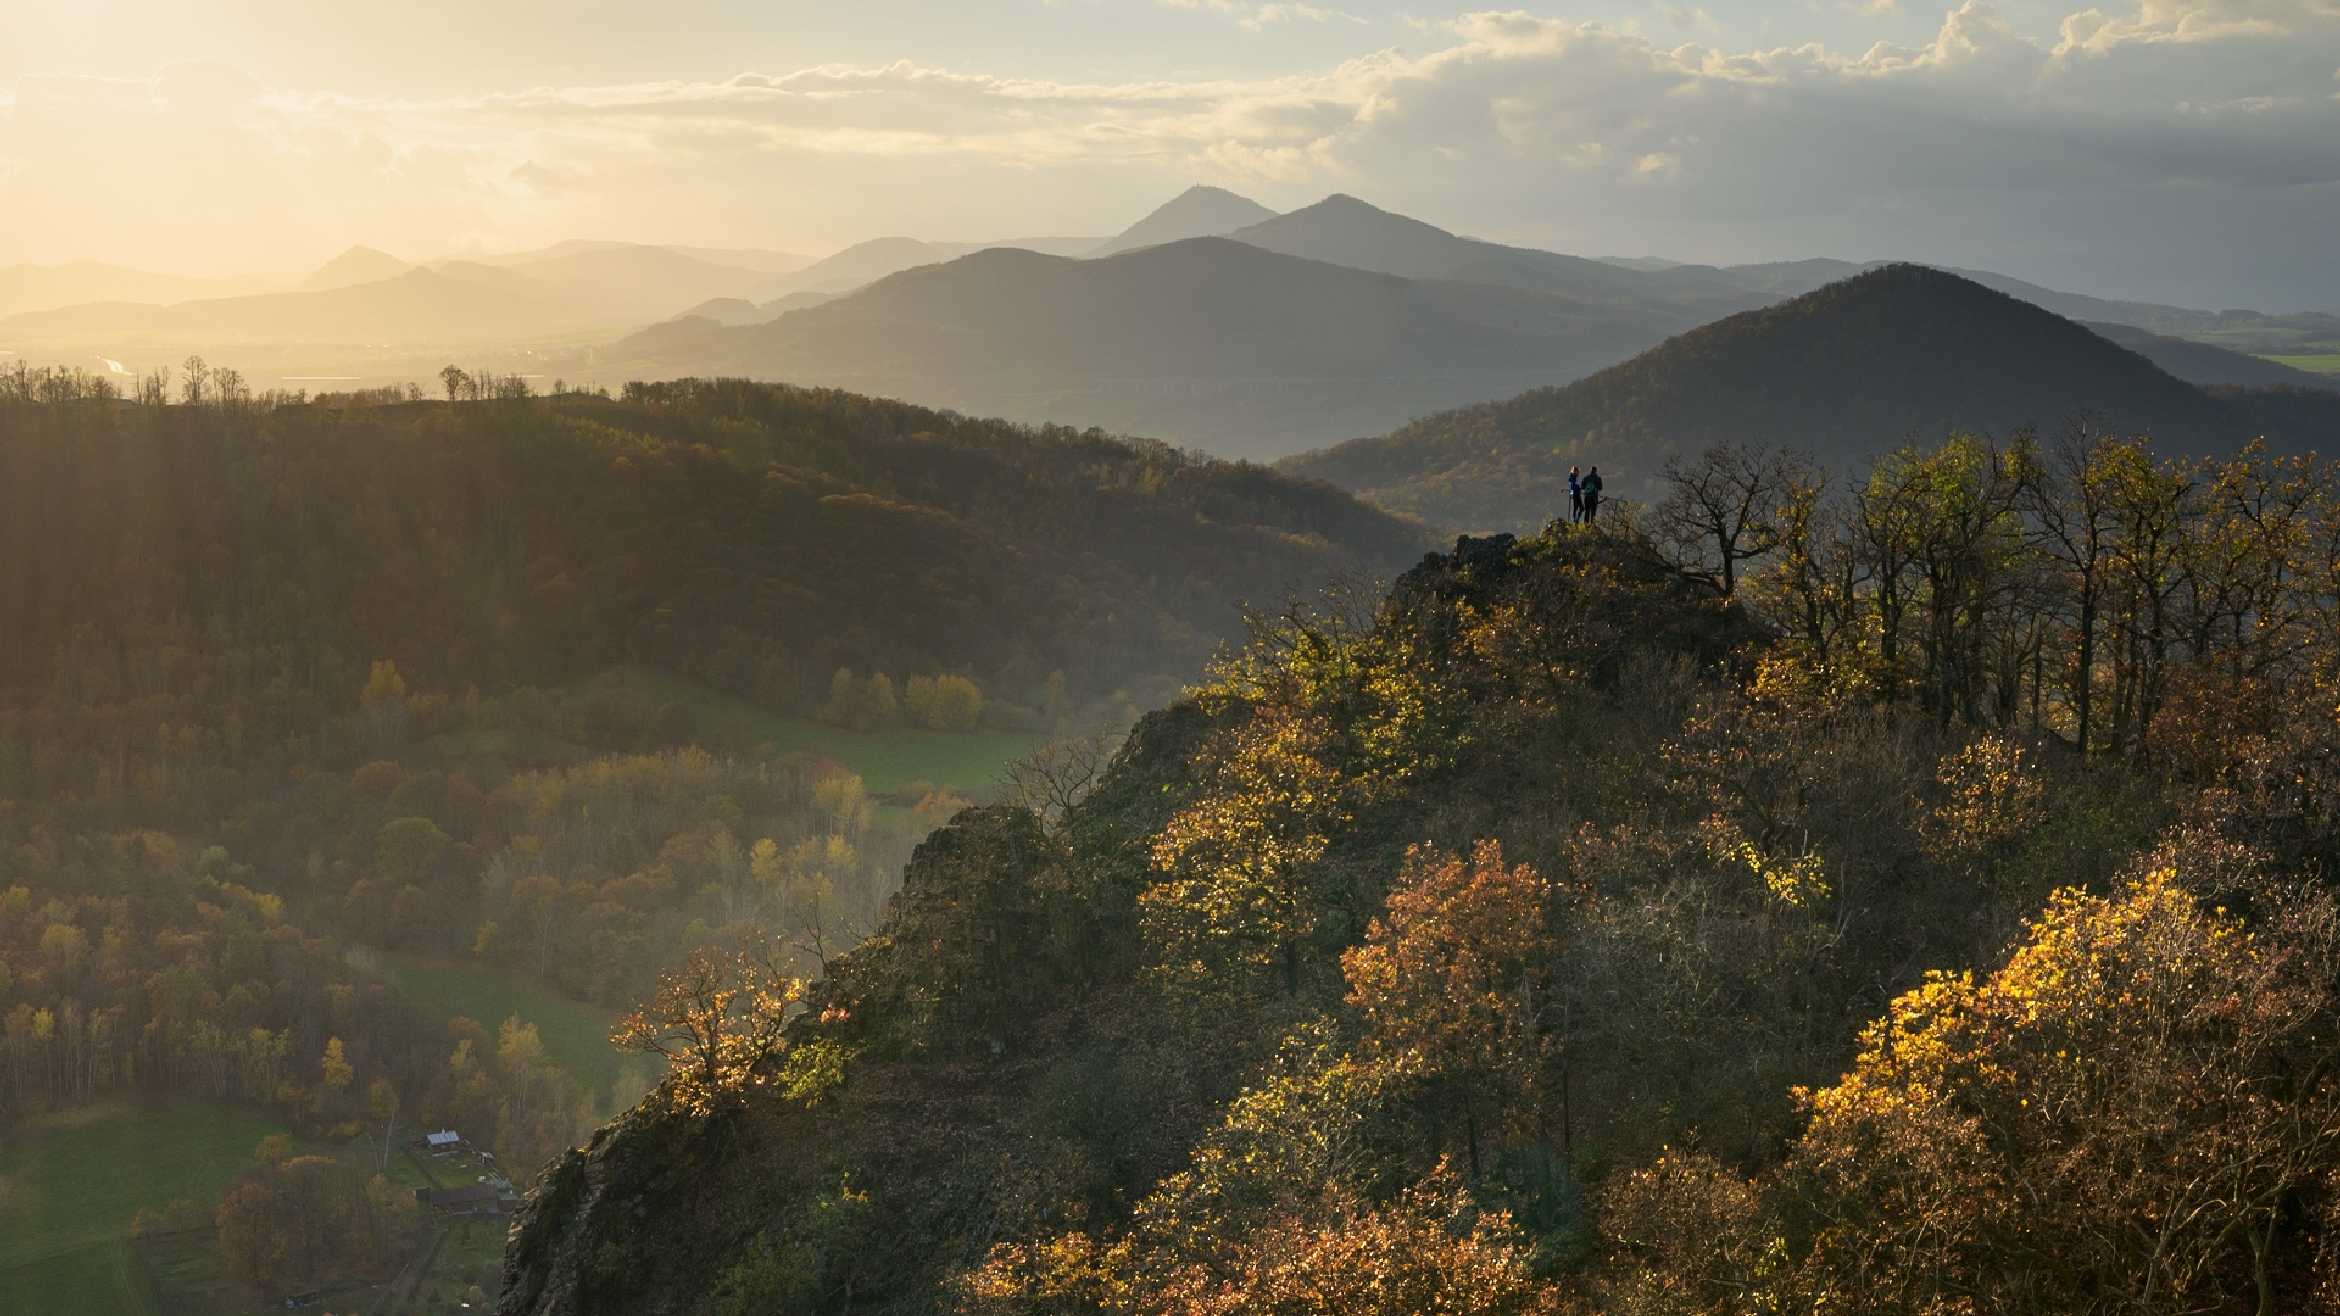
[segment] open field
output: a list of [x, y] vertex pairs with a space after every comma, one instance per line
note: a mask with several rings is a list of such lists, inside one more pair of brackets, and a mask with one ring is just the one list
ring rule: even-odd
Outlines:
[[2274, 355], [2264, 358], [2296, 369], [2325, 374], [2340, 374], [2340, 352], [2301, 355]]
[[260, 1139], [286, 1129], [262, 1111], [198, 1101], [181, 1101], [163, 1105], [111, 1104], [31, 1121], [0, 1142], [0, 1311], [96, 1316], [147, 1311], [147, 1298], [138, 1288], [127, 1240], [131, 1219], [140, 1208], [159, 1208], [175, 1198], [211, 1199], [246, 1165]]
[[[427, 1270], [415, 1279], [410, 1298], [392, 1307], [389, 1316], [437, 1316], [462, 1312], [475, 1287], [491, 1308], [498, 1288], [509, 1221], [501, 1216], [452, 1220], [442, 1226], [437, 1248], [431, 1253]], [[484, 1311], [481, 1303], [473, 1300], [469, 1310], [476, 1313]]]
[[918, 782], [947, 787], [973, 799], [994, 790], [1005, 765], [1041, 746], [1048, 737], [1037, 733], [986, 731], [959, 733], [904, 729], [859, 732], [815, 722], [777, 716], [750, 703], [658, 672], [637, 669], [605, 674], [599, 681], [622, 681], [662, 701], [689, 708], [699, 735], [708, 744], [745, 753], [765, 746], [779, 753], [802, 752], [831, 759], [861, 776], [872, 795], [894, 795]]
[[[595, 1005], [579, 1002], [513, 975], [479, 963], [396, 954], [384, 956], [384, 963], [403, 994], [432, 1011], [467, 1016], [493, 1033], [503, 1020], [515, 1014], [535, 1025], [552, 1061], [585, 1084], [597, 1098], [607, 1099], [615, 1083], [630, 1072], [648, 1077], [655, 1072], [641, 1060], [616, 1051], [607, 1040], [615, 1014]], [[639, 1090], [620, 1095], [639, 1096]]]

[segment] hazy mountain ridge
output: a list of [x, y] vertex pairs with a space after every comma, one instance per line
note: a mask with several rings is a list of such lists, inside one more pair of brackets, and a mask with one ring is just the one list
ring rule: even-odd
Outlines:
[[354, 249], [317, 271], [302, 290], [156, 304], [98, 303], [16, 315], [0, 322], [0, 327], [22, 337], [207, 350], [246, 341], [368, 344], [393, 342], [454, 347], [600, 331], [662, 318], [688, 305], [751, 287], [768, 276], [749, 269], [722, 266], [663, 248], [628, 244], [581, 244], [568, 250], [506, 262], [455, 260], [414, 267], [371, 249]]
[[1226, 236], [1236, 231], [1274, 218], [1277, 213], [1250, 199], [1219, 188], [1197, 185], [1160, 207], [1112, 239], [1086, 254], [1101, 258], [1138, 248], [1194, 238]]
[[1758, 304], [1744, 288], [1711, 267], [1673, 266], [1657, 270], [1629, 269], [1601, 261], [1462, 237], [1424, 222], [1389, 212], [1345, 194], [1336, 194], [1313, 205], [1229, 234], [1237, 241], [1286, 254], [1411, 278], [1494, 284], [1558, 294], [1585, 301], [1648, 307], [1678, 307], [1696, 313], [1718, 314]]
[[410, 263], [371, 247], [357, 246], [349, 249], [313, 272], [302, 282], [300, 291], [324, 291], [394, 278], [414, 268]]
[[[170, 497], [219, 499], [228, 509], [187, 543], [241, 542], [270, 533], [283, 500], [304, 510], [300, 532], [335, 547], [333, 569], [351, 580], [384, 578], [405, 541], [372, 542], [334, 510], [370, 497], [433, 522], [431, 582], [396, 592], [437, 619], [411, 622], [420, 644], [366, 631], [368, 618], [308, 619], [301, 643], [396, 653], [412, 670], [479, 663], [503, 639], [557, 663], [554, 614], [529, 603], [498, 623], [496, 591], [518, 588], [478, 564], [512, 554], [580, 580], [624, 577], [658, 608], [594, 614], [604, 661], [624, 651], [619, 631], [662, 632], [671, 619], [724, 631], [739, 650], [788, 649], [817, 694], [835, 665], [933, 671], [964, 665], [990, 679], [1014, 670], [1035, 684], [1052, 666], [1129, 677], [1151, 647], [1181, 654], [1158, 674], [1176, 679], [1236, 629], [1236, 605], [1250, 592], [1356, 568], [1392, 569], [1421, 551], [1421, 529], [1339, 492], [1260, 468], [1215, 462], [1104, 436], [969, 420], [852, 394], [722, 381], [646, 385], [620, 400], [574, 395], [521, 402], [355, 408], [280, 406], [232, 416], [173, 406], [148, 429], [134, 410], [10, 409], [0, 430], [0, 544], [68, 525], [95, 564], [113, 535], [161, 534], [133, 517], [63, 519], [63, 506], [104, 493], [72, 484], [75, 445], [103, 445], [130, 466], [164, 463], [177, 443], [193, 468]], [[0, 660], [0, 705], [50, 659], [46, 585], [19, 579], [0, 598], [22, 644]], [[252, 483], [249, 470], [296, 453], [299, 499]], [[141, 587], [168, 593], [189, 581], [176, 559], [152, 564]], [[76, 615], [146, 636], [130, 612], [90, 603]], [[292, 624], [238, 612], [234, 627]], [[668, 659], [690, 669], [696, 649], [682, 645]], [[898, 571], [925, 583], [889, 586]]]
[[2213, 394], [2179, 380], [2139, 355], [2050, 312], [1963, 278], [1919, 265], [1878, 268], [1787, 302], [1712, 323], [1574, 384], [1424, 418], [1382, 437], [1357, 440], [1286, 462], [1286, 470], [1325, 479], [1440, 525], [1502, 528], [1538, 524], [1565, 509], [1567, 467], [1601, 465], [1611, 497], [1644, 492], [1667, 457], [1727, 441], [1801, 449], [1830, 467], [1850, 466], [1911, 439], [1932, 439], [1955, 427], [2002, 434], [2027, 425], [2050, 431], [2081, 418], [2119, 431], [2151, 433], [2174, 451], [2220, 452], [2257, 436], [2280, 416], [2279, 446], [2305, 447], [2340, 439], [2340, 394]]
[[2260, 357], [2185, 338], [2159, 333], [2130, 324], [2101, 321], [2082, 321], [2085, 327], [2103, 337], [2148, 359], [2165, 371], [2189, 383], [2205, 387], [2292, 388], [2340, 391], [2340, 377], [2315, 374]]
[[748, 295], [758, 301], [768, 301], [804, 293], [843, 294], [905, 270], [948, 262], [977, 252], [994, 249], [1028, 251], [1063, 257], [1086, 255], [1099, 241], [1088, 237], [1011, 239], [990, 243], [968, 242], [932, 242], [906, 237], [880, 237], [855, 244], [794, 272], [759, 282]]
[[[1704, 322], [1806, 293], [1880, 264], [1824, 259], [1719, 267], [1648, 258], [1592, 259], [1468, 238], [1341, 194], [1280, 216], [1230, 191], [1195, 186], [1110, 239], [1038, 238], [981, 244], [881, 237], [811, 262], [787, 252], [584, 240], [422, 266], [449, 282], [396, 281], [410, 270], [393, 256], [357, 247], [310, 274], [232, 296], [187, 300], [142, 294], [218, 289], [116, 273], [75, 284], [52, 273], [0, 272], [0, 334], [8, 350], [32, 362], [122, 361], [134, 375], [197, 353], [231, 352], [261, 386], [304, 387], [311, 378], [424, 383], [451, 357], [480, 369], [602, 381], [723, 371], [859, 388], [972, 412], [1091, 423], [1245, 455], [1272, 456], [1386, 430], [1420, 416], [1579, 378]], [[2325, 386], [2318, 378], [2216, 349], [2317, 354], [2340, 342], [2340, 317], [2201, 311], [2069, 294], [1989, 272], [1953, 271], [2070, 318], [2143, 329], [2118, 336], [2175, 375], [2199, 385]], [[950, 274], [921, 285], [935, 306], [877, 300], [825, 321], [834, 341], [808, 341], [808, 325], [752, 343], [729, 335], [863, 291], [890, 277], [1004, 249], [1102, 261], [1231, 228], [1214, 261], [1195, 260], [1182, 274], [1196, 283], [1128, 298], [1104, 275], [1077, 289], [1043, 267], [984, 266], [996, 311], [968, 306]], [[1409, 309], [1359, 312], [1354, 297], [1296, 277], [1268, 278], [1282, 304], [1229, 285], [1258, 273], [1235, 246], [1450, 289], [1415, 297]], [[139, 294], [6, 315], [11, 276], [21, 300], [54, 300], [76, 285]], [[1550, 298], [1606, 311], [1555, 336]], [[1282, 325], [1286, 339], [1219, 351], [1250, 332], [1238, 318]], [[1458, 361], [1449, 340], [1484, 349]], [[1192, 312], [1215, 298], [1219, 314]]]
[[94, 261], [81, 261], [54, 265], [20, 264], [0, 267], [0, 320], [27, 312], [52, 310], [92, 303], [152, 303], [246, 295], [281, 287], [281, 281], [259, 278], [210, 278], [157, 273]]
[[636, 373], [659, 374], [695, 359], [716, 370], [847, 386], [965, 411], [1153, 434], [1227, 455], [1271, 455], [1473, 398], [1583, 373], [1616, 360], [1692, 322], [1681, 312], [1582, 303], [1548, 294], [1472, 283], [1411, 280], [1276, 253], [1234, 240], [1204, 237], [1084, 262], [1008, 249], [989, 249], [944, 265], [903, 272], [825, 305], [744, 329], [667, 327], [620, 342], [609, 355]]
[[149, 345], [160, 350], [232, 348], [237, 343], [298, 341], [357, 344], [403, 341], [466, 345], [589, 328], [598, 321], [592, 308], [551, 285], [492, 267], [457, 265], [442, 269], [416, 268], [390, 279], [327, 289], [189, 301], [166, 305], [100, 303], [18, 315], [0, 323], [9, 332], [31, 338], [81, 339]]

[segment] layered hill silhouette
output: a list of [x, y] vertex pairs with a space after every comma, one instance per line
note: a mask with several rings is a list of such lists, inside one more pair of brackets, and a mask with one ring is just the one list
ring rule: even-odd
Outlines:
[[905, 270], [952, 261], [983, 250], [998, 249], [1022, 250], [1067, 257], [1085, 255], [1098, 245], [1095, 237], [1050, 237], [1006, 240], [994, 243], [934, 242], [896, 236], [863, 241], [793, 272], [763, 280], [749, 294], [754, 300], [769, 301], [803, 293], [839, 294], [849, 292]]
[[665, 318], [708, 299], [744, 294], [775, 275], [744, 267], [724, 265], [677, 250], [642, 244], [580, 243], [489, 261], [447, 261], [415, 267], [379, 251], [356, 247], [312, 273], [297, 290], [168, 302], [99, 301], [19, 314], [0, 322], [11, 334], [35, 340], [94, 341], [119, 349], [148, 344], [210, 350], [243, 342], [464, 345], [619, 329]]
[[663, 317], [710, 298], [747, 295], [770, 276], [759, 270], [722, 264], [667, 247], [624, 244], [518, 262], [503, 267], [557, 289], [562, 296], [591, 309], [597, 319], [638, 321]]
[[1644, 307], [1682, 308], [1711, 316], [1758, 305], [1765, 299], [1718, 270], [1703, 266], [1670, 266], [1661, 270], [1629, 268], [1602, 261], [1463, 237], [1418, 220], [1386, 211], [1349, 195], [1337, 194], [1308, 207], [1232, 232], [1234, 240], [1279, 253], [1410, 278], [1489, 284], [1558, 294], [1581, 300]]
[[301, 285], [301, 291], [324, 291], [394, 278], [413, 268], [408, 262], [374, 248], [355, 245], [310, 274]]
[[2087, 321], [2086, 327], [2103, 337], [2142, 356], [2174, 376], [2197, 385], [2217, 387], [2292, 388], [2340, 391], [2340, 378], [2308, 372], [2267, 359], [2184, 338], [2154, 332], [2126, 323]]
[[2074, 322], [1956, 275], [1909, 264], [1871, 270], [1782, 304], [1709, 324], [1574, 384], [1427, 417], [1381, 437], [1354, 441], [1286, 463], [1290, 472], [1322, 478], [1434, 523], [1465, 528], [1540, 524], [1565, 505], [1565, 473], [1570, 465], [1601, 466], [1610, 496], [1646, 494], [1666, 459], [1728, 440], [1801, 449], [1826, 466], [1843, 468], [1910, 441], [1961, 429], [2002, 435], [2027, 426], [2050, 432], [2073, 422], [2151, 436], [2170, 452], [2222, 452], [2261, 435], [2285, 449], [2340, 441], [2340, 394], [2305, 390], [2248, 391], [2200, 389]]
[[418, 268], [389, 279], [321, 290], [195, 300], [167, 305], [94, 303], [19, 315], [0, 323], [10, 332], [31, 339], [90, 340], [217, 350], [248, 342], [306, 342], [364, 344], [402, 341], [459, 344], [532, 336], [591, 326], [597, 320], [592, 308], [556, 286], [491, 266], [456, 263], [434, 269]]
[[265, 279], [213, 279], [158, 273], [95, 261], [78, 261], [52, 265], [19, 264], [0, 267], [0, 317], [98, 302], [155, 303], [241, 295], [268, 290]]
[[609, 355], [631, 374], [649, 376], [692, 369], [839, 386], [979, 414], [1087, 425], [1148, 434], [1231, 456], [1276, 456], [1438, 409], [1575, 377], [1623, 358], [1695, 322], [1687, 311], [1579, 301], [1538, 291], [1466, 282], [1409, 279], [1285, 255], [1230, 239], [1203, 237], [1086, 261], [994, 248], [940, 266], [904, 272], [835, 301], [747, 328], [725, 328], [709, 319], [662, 326], [618, 344]]
[[1098, 257], [1191, 238], [1222, 236], [1275, 218], [1277, 212], [1225, 189], [1196, 185], [1159, 208], [1089, 254]]
[[[520, 670], [546, 687], [617, 663], [649, 662], [743, 695], [755, 692], [762, 655], [786, 655], [814, 699], [836, 668], [967, 672], [1029, 701], [1054, 669], [1101, 693], [1133, 680], [1179, 682], [1241, 627], [1240, 609], [1351, 571], [1380, 576], [1416, 559], [1429, 542], [1420, 527], [1318, 484], [1106, 436], [975, 421], [849, 394], [718, 381], [647, 384], [616, 400], [581, 394], [506, 403], [256, 407], [230, 417], [198, 408], [38, 408], [0, 402], [0, 549], [25, 562], [35, 538], [109, 588], [83, 588], [64, 567], [0, 581], [0, 690], [18, 691], [36, 649], [46, 663], [62, 616], [42, 599], [83, 597], [78, 622], [134, 646], [156, 642], [135, 620], [149, 603], [178, 616], [189, 561], [262, 561], [210, 624], [239, 643], [280, 622], [277, 641], [305, 653], [395, 653], [407, 664], [491, 683]], [[261, 604], [321, 589], [375, 606], [288, 613]], [[124, 567], [109, 548], [124, 537], [175, 545]], [[409, 548], [406, 516], [430, 527], [427, 566]], [[368, 502], [403, 510], [387, 522], [350, 511]], [[117, 476], [156, 495], [125, 506]]]

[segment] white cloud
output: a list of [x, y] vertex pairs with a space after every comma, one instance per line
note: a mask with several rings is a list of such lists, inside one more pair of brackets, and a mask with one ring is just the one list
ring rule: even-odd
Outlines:
[[1365, 25], [1369, 21], [1352, 13], [1295, 0], [1156, 0], [1161, 8], [1206, 12], [1228, 17], [1244, 30], [1257, 31], [1291, 22], [1327, 23], [1335, 20]]
[[[2340, 198], [2340, 0], [2149, 0], [2133, 9], [2073, 13], [2050, 44], [2027, 40], [1982, 0], [1965, 0], [1926, 43], [1849, 53], [1811, 44], [1731, 50], [1514, 10], [1421, 25], [1422, 52], [1388, 51], [1289, 77], [1109, 82], [1008, 78], [905, 62], [747, 73], [725, 79], [521, 88], [479, 97], [402, 100], [260, 88], [221, 68], [174, 68], [145, 81], [26, 77], [0, 109], [0, 249], [58, 251], [76, 240], [124, 249], [177, 232], [256, 262], [299, 232], [324, 251], [358, 238], [423, 256], [452, 245], [609, 233], [748, 242], [808, 231], [833, 244], [885, 230], [956, 236], [1117, 228], [1161, 191], [1199, 175], [1295, 202], [1347, 189], [1458, 227], [1568, 247], [1718, 257], [1905, 254], [1983, 262], [2022, 252], [2032, 274], [2144, 291], [2340, 301], [2328, 230]], [[1337, 12], [1301, 4], [1183, 0], [1239, 21], [1330, 21]]]

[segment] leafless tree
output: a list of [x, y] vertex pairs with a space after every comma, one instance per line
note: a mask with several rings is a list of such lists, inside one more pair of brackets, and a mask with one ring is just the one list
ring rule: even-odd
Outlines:
[[1669, 491], [1655, 508], [1652, 529], [1677, 555], [1682, 569], [1711, 584], [1726, 597], [1736, 590], [1739, 564], [1771, 552], [1781, 540], [1779, 514], [1792, 488], [1803, 480], [1805, 463], [1788, 453], [1725, 442], [1690, 459], [1670, 458], [1661, 472]]

